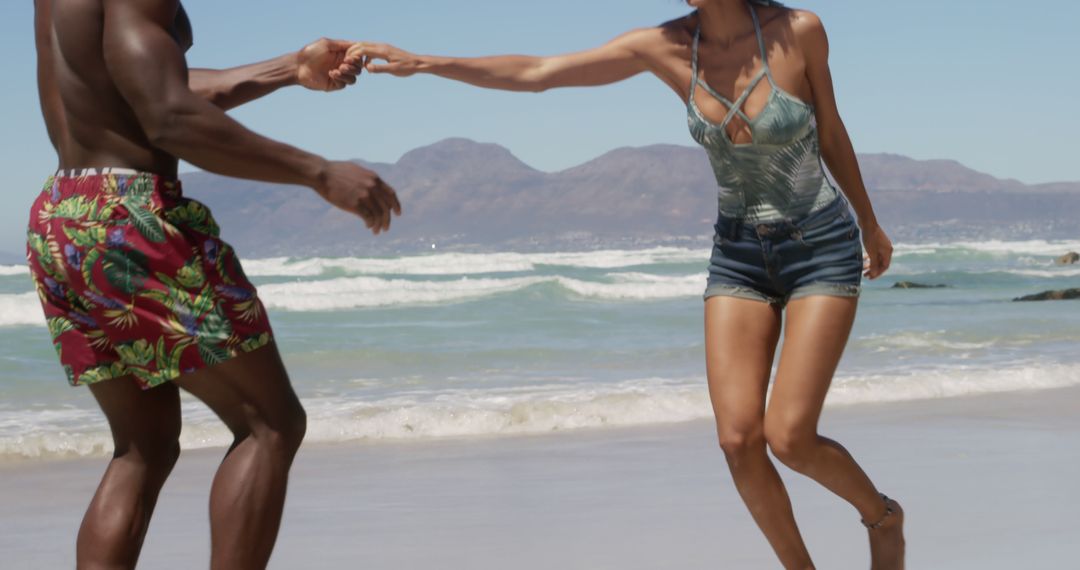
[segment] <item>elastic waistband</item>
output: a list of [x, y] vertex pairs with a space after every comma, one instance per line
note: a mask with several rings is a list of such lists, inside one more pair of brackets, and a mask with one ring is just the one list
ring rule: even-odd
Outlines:
[[115, 168], [110, 167], [106, 168], [61, 169], [56, 172], [55, 177], [73, 178], [104, 175], [129, 176], [135, 176], [145, 174], [155, 176], [155, 175], [128, 168]]
[[109, 167], [103, 168], [60, 169], [50, 177], [44, 190], [54, 202], [64, 197], [76, 195], [92, 196], [118, 194], [124, 196], [152, 192], [165, 196], [178, 198], [182, 196], [181, 185], [179, 181], [173, 178], [134, 169]]

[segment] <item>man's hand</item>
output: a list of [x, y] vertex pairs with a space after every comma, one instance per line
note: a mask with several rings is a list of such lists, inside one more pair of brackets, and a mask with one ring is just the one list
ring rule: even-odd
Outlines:
[[401, 205], [394, 190], [375, 173], [350, 162], [329, 162], [317, 190], [321, 196], [333, 205], [347, 212], [360, 216], [376, 236], [390, 229], [392, 215], [401, 215]]
[[362, 70], [360, 55], [349, 55], [349, 48], [353, 46], [353, 42], [323, 38], [312, 43], [300, 50], [296, 55], [297, 83], [309, 89], [319, 91], [337, 91], [355, 83]]

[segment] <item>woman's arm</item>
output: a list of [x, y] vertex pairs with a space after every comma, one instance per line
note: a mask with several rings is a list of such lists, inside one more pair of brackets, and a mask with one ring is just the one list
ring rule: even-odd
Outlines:
[[288, 54], [263, 62], [223, 70], [191, 69], [189, 75], [189, 86], [192, 91], [224, 110], [229, 110], [265, 96], [281, 88], [298, 85], [317, 91], [336, 91], [355, 83], [360, 70], [355, 64], [359, 63], [359, 57], [349, 58], [346, 54], [353, 43], [340, 40], [321, 39], [308, 45], [298, 52]]
[[806, 62], [806, 73], [812, 90], [823, 159], [855, 210], [870, 260], [867, 276], [873, 280], [883, 274], [891, 263], [893, 246], [879, 224], [864, 183], [854, 148], [837, 108], [829, 62], [829, 46], [827, 36], [820, 20], [811, 12], [800, 12], [796, 25], [796, 33], [802, 48]]
[[[373, 73], [386, 73], [403, 77], [419, 73], [426, 73], [486, 88], [514, 91], [540, 92], [555, 88], [606, 85], [627, 79], [650, 69], [645, 53], [649, 39], [655, 40], [656, 29], [642, 29], [629, 32], [598, 48], [577, 53], [547, 57], [512, 55], [472, 58], [462, 58], [416, 55], [387, 44], [359, 43], [348, 54], [364, 57], [367, 70]], [[382, 60], [386, 63], [378, 64], [373, 61]]]

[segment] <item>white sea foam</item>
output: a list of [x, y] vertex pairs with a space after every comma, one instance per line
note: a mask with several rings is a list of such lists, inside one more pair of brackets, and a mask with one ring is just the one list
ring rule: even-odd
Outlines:
[[962, 250], [984, 253], [1005, 255], [1012, 254], [1016, 255], [1059, 256], [1069, 251], [1080, 251], [1080, 241], [1057, 241], [1037, 240], [1015, 241], [985, 240], [985, 241], [941, 243], [937, 242], [910, 244], [895, 244], [895, 255], [923, 255]]
[[837, 405], [935, 399], [1030, 390], [1061, 388], [1080, 385], [1080, 366], [1073, 364], [1053, 364], [1026, 363], [992, 368], [980, 366], [956, 366], [908, 371], [898, 374], [888, 373], [841, 377], [835, 380], [828, 396], [828, 404]]
[[1004, 272], [1018, 275], [1045, 278], [1050, 278], [1073, 277], [1080, 276], [1080, 268], [1074, 267], [1060, 267], [1062, 268], [1041, 269], [1012, 269]]
[[29, 293], [0, 295], [0, 327], [5, 326], [35, 325], [44, 326], [45, 320], [40, 302], [36, 293]]
[[0, 266], [0, 276], [8, 276], [25, 275], [29, 273], [28, 267], [24, 265], [16, 265], [12, 266]]
[[320, 281], [270, 284], [259, 287], [260, 296], [269, 308], [292, 311], [320, 311], [401, 305], [443, 304], [463, 301], [515, 291], [540, 283], [545, 279], [535, 277], [500, 279], [474, 279], [466, 278], [448, 281], [417, 281], [371, 277], [354, 277]]
[[945, 264], [931, 266], [927, 265], [920, 267], [911, 264], [893, 263], [887, 276], [932, 275], [944, 273], [953, 274], [961, 273], [970, 276], [1003, 275], [1012, 275], [1024, 277], [1032, 277], [1050, 279], [1073, 277], [1080, 276], [1080, 267], [1072, 266], [1053, 266], [1048, 264], [1044, 265], [1045, 269], [1017, 268], [1009, 268], [975, 269], [968, 267], [949, 266]]
[[542, 253], [528, 254], [508, 252], [504, 253], [445, 253], [394, 258], [326, 258], [292, 259], [284, 257], [244, 261], [245, 272], [252, 276], [283, 276], [306, 277], [318, 276], [331, 271], [339, 271], [349, 275], [470, 275], [534, 271], [540, 266], [606, 269], [646, 265], [695, 262], [705, 263], [709, 252], [681, 248], [661, 247], [641, 250], [604, 250], [588, 252]]
[[618, 273], [609, 275], [613, 282], [609, 283], [579, 280], [559, 277], [557, 281], [561, 286], [580, 296], [608, 300], [653, 300], [696, 296], [701, 295], [705, 288], [706, 275], [666, 276], [659, 276], [636, 273]]
[[[309, 420], [307, 442], [391, 441], [552, 433], [569, 430], [676, 423], [710, 418], [711, 411], [704, 379], [691, 378], [678, 380], [646, 379], [610, 384], [523, 387], [511, 389], [411, 392], [376, 401], [335, 397], [305, 399]], [[1028, 390], [1048, 389], [1080, 385], [1080, 365], [1019, 363], [1004, 367], [956, 367], [837, 377], [828, 398], [829, 406], [945, 398]], [[106, 426], [97, 411], [62, 409], [49, 412], [0, 412], [0, 459], [9, 460], [64, 456], [101, 456], [112, 450]], [[188, 449], [227, 446], [231, 437], [202, 405], [189, 404], [185, 406], [185, 425], [181, 444]]]
[[[607, 301], [634, 300], [658, 300], [699, 295], [704, 289], [705, 275], [659, 276], [637, 273], [613, 273], [604, 277], [609, 281], [589, 281], [557, 276], [545, 277], [475, 278], [466, 277], [450, 280], [415, 280], [374, 277], [353, 277], [314, 281], [300, 281], [262, 285], [258, 293], [267, 307], [277, 310], [299, 312], [406, 306], [441, 305], [469, 301], [519, 291], [532, 286], [551, 284], [561, 287], [567, 295]], [[35, 292], [12, 295], [0, 295], [0, 326], [44, 325], [44, 318]]]
[[419, 281], [373, 277], [354, 277], [317, 281], [309, 281], [269, 284], [259, 288], [260, 295], [266, 305], [274, 309], [292, 311], [327, 311], [360, 308], [454, 303], [508, 293], [543, 284], [555, 284], [575, 295], [602, 300], [636, 300], [663, 299], [699, 295], [704, 289], [705, 275], [671, 276], [659, 276], [634, 273], [615, 273], [605, 276], [611, 281], [588, 281], [563, 277], [468, 278], [438, 281]]
[[997, 339], [963, 341], [954, 339], [955, 333], [943, 330], [937, 331], [903, 331], [890, 334], [874, 334], [854, 339], [853, 345], [877, 352], [887, 352], [897, 350], [917, 350], [924, 354], [931, 352], [945, 352], [986, 349], [995, 346]]

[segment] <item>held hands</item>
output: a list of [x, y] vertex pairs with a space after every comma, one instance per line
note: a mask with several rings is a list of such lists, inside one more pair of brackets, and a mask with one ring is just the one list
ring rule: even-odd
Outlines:
[[890, 268], [893, 251], [892, 243], [881, 227], [876, 225], [863, 229], [863, 239], [866, 256], [864, 263], [864, 275], [871, 280], [876, 279], [882, 275]]
[[319, 177], [319, 183], [315, 190], [326, 200], [336, 207], [362, 218], [368, 228], [376, 235], [389, 230], [393, 214], [400, 217], [402, 210], [396, 192], [375, 173], [350, 162], [336, 161], [327, 163]]
[[[399, 77], [408, 77], [420, 71], [421, 63], [421, 57], [388, 44], [361, 42], [354, 44], [348, 51], [346, 57], [349, 61], [361, 60], [363, 68], [372, 73], [379, 74], [389, 74]], [[373, 60], [381, 60], [387, 62], [384, 64], [375, 64]]]
[[322, 38], [306, 46], [296, 54], [296, 82], [309, 89], [319, 91], [337, 91], [355, 83], [363, 68], [361, 57], [357, 55], [350, 55], [350, 48], [355, 46], [354, 42]]

